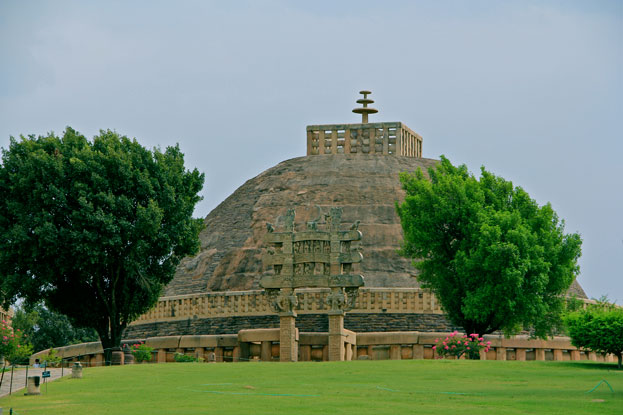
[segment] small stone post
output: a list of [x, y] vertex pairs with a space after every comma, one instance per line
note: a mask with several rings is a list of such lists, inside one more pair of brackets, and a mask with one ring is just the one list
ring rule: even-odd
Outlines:
[[270, 341], [262, 341], [261, 343], [260, 360], [263, 361], [272, 361], [271, 350], [272, 346], [272, 342]]
[[343, 333], [344, 317], [344, 312], [330, 312], [328, 317], [329, 319], [328, 347], [329, 361], [343, 361], [344, 359], [345, 349]]
[[295, 322], [296, 320], [294, 316], [284, 315], [286, 316], [280, 316], [280, 362], [297, 362], [298, 352], [296, 338], [296, 331]]
[[24, 395], [39, 395], [41, 394], [40, 389], [40, 376], [29, 376], [28, 379], [27, 391]]
[[526, 349], [522, 348], [517, 348], [516, 351], [516, 360], [519, 361], [525, 361], [526, 359]]
[[[298, 359], [298, 348], [296, 326], [296, 312], [293, 307], [288, 307], [284, 312], [279, 313], [280, 319], [280, 362], [296, 362]], [[293, 296], [292, 289], [282, 289], [282, 295], [286, 298]]]
[[76, 362], [73, 364], [72, 371], [72, 378], [81, 379], [82, 377], [83, 372], [83, 368], [80, 362]]
[[124, 353], [120, 347], [119, 348], [115, 348], [112, 350], [111, 359], [111, 365], [124, 365], [125, 361], [124, 357]]

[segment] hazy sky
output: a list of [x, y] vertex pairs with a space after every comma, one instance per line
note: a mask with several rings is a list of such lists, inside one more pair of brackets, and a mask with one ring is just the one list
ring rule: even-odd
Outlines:
[[359, 122], [360, 117], [352, 113], [359, 89], [371, 89], [379, 111], [370, 121], [402, 121], [424, 137], [424, 157], [437, 158], [443, 153], [455, 164], [465, 163], [475, 173], [482, 166], [526, 189], [541, 204], [550, 201], [570, 232], [580, 232], [584, 240], [579, 281], [591, 298], [606, 294], [623, 305], [623, 124], [623, 1], [214, 1], [38, 1], [0, 0], [0, 147], [7, 147], [10, 135], [61, 133], [67, 124], [90, 137], [106, 127], [138, 139], [143, 145], [164, 147], [179, 142], [188, 164], [206, 173], [204, 198], [195, 215], [204, 216], [246, 180], [285, 159], [305, 155], [305, 126], [309, 124]]

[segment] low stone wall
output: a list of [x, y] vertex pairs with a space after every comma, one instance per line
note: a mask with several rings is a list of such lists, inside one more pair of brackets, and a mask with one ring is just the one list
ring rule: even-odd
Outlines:
[[[237, 334], [167, 336], [144, 339], [146, 345], [153, 348], [152, 363], [174, 362], [174, 353], [180, 353], [201, 358], [208, 362], [239, 361], [279, 361], [279, 329], [274, 328], [240, 330]], [[358, 333], [345, 329], [345, 360], [362, 359], [378, 360], [427, 359], [434, 359], [433, 347], [436, 338], [447, 336], [449, 333], [431, 332], [380, 332]], [[614, 355], [602, 355], [577, 349], [572, 345], [567, 337], [558, 337], [548, 340], [538, 340], [530, 339], [526, 336], [516, 336], [509, 338], [497, 335], [485, 335], [485, 341], [491, 341], [491, 347], [488, 353], [481, 352], [481, 359], [490, 360], [539, 360], [570, 361], [587, 360], [607, 362], [615, 362]], [[299, 361], [328, 361], [328, 333], [299, 332]], [[79, 361], [89, 365], [103, 365], [103, 351], [99, 342], [94, 342], [57, 348], [58, 355], [66, 361]], [[49, 349], [32, 355], [31, 362], [47, 353]], [[139, 340], [128, 340], [128, 344]]]

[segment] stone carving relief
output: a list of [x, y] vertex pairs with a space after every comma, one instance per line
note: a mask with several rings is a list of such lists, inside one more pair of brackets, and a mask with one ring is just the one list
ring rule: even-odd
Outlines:
[[295, 310], [298, 305], [298, 298], [293, 292], [289, 292], [285, 290], [277, 289], [268, 289], [266, 290], [268, 297], [270, 306], [274, 312], [281, 313], [291, 313]]
[[289, 209], [285, 215], [284, 223], [285, 231], [278, 231], [272, 224], [267, 224], [266, 240], [269, 245], [264, 256], [264, 264], [273, 269], [273, 275], [267, 274], [260, 280], [260, 285], [265, 288], [272, 308], [278, 313], [292, 313], [298, 305], [295, 289], [306, 287], [331, 288], [326, 300], [331, 312], [343, 312], [352, 309], [357, 296], [358, 288], [364, 284], [362, 276], [353, 274], [353, 264], [360, 262], [362, 258], [359, 248], [361, 234], [358, 230], [359, 222], [355, 222], [348, 230], [341, 230], [342, 208], [331, 208], [328, 214], [324, 215], [325, 220], [324, 227], [316, 220], [303, 224], [303, 229], [297, 233], [295, 222], [295, 210]]

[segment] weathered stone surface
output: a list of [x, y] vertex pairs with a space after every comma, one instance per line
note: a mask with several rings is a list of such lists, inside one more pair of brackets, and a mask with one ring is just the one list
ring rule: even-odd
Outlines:
[[[257, 289], [263, 272], [261, 260], [267, 221], [282, 227], [287, 209], [292, 206], [296, 209], [297, 223], [323, 218], [332, 206], [343, 207], [343, 223], [348, 225], [360, 219], [359, 229], [365, 236], [362, 242], [362, 252], [365, 258], [357, 272], [364, 275], [366, 287], [418, 287], [417, 273], [408, 260], [397, 255], [403, 235], [394, 204], [405, 197], [398, 178], [400, 172], [435, 166], [436, 160], [410, 157], [374, 155], [325, 155], [300, 157], [284, 161], [249, 180], [212, 211], [205, 219], [206, 228], [201, 234], [201, 250], [197, 256], [184, 259], [178, 268], [174, 279], [165, 289], [164, 296], [219, 291]], [[575, 281], [570, 291], [583, 298], [587, 297]]]
[[[279, 328], [279, 316], [275, 314], [261, 316], [248, 316], [195, 319], [172, 321], [165, 321], [129, 326], [124, 334], [125, 337], [140, 338], [147, 338], [155, 336], [173, 336], [183, 333], [190, 335], [196, 335], [237, 334], [240, 330], [262, 328]], [[371, 332], [406, 331], [431, 332], [448, 332], [462, 329], [451, 324], [444, 315], [438, 314], [379, 313], [347, 313], [344, 318], [344, 328], [358, 333]], [[302, 314], [297, 317], [296, 325], [300, 332], [329, 332], [327, 314]], [[174, 347], [178, 347], [177, 343]]]
[[321, 222], [331, 206], [343, 207], [343, 224], [350, 224], [357, 220], [361, 221], [359, 229], [365, 236], [362, 246], [365, 259], [359, 271], [365, 276], [365, 286], [417, 287], [416, 272], [407, 259], [400, 258], [396, 252], [402, 239], [402, 232], [394, 206], [395, 201], [402, 199], [404, 194], [400, 186], [398, 174], [403, 171], [414, 171], [418, 168], [425, 169], [436, 164], [435, 160], [395, 156], [385, 157], [378, 155], [328, 155], [321, 157], [307, 156], [284, 161], [246, 182], [205, 218], [206, 229], [201, 233], [201, 251], [197, 256], [185, 259], [179, 266], [174, 279], [166, 288], [164, 295], [188, 294], [209, 291], [241, 290], [257, 288], [262, 272], [261, 256], [267, 221], [283, 227], [284, 216], [289, 206], [296, 209], [297, 223], [321, 218]]

